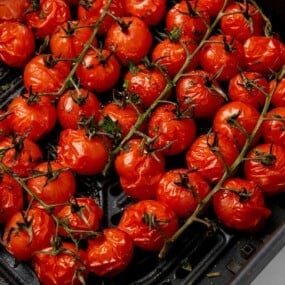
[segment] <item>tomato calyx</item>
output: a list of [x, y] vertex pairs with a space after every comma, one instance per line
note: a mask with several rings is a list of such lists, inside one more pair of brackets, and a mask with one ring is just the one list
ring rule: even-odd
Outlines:
[[179, 10], [177, 11], [180, 13], [184, 15], [187, 15], [191, 17], [200, 17], [200, 15], [199, 14], [191, 4], [190, 1], [185, 1], [186, 3], [187, 8], [187, 12], [186, 12]]
[[227, 122], [231, 127], [236, 128], [240, 131], [245, 135], [248, 136], [248, 134], [246, 130], [237, 120], [241, 114], [241, 112], [239, 109], [237, 112], [232, 114], [232, 115], [228, 117], [226, 121], [227, 121]]
[[221, 188], [221, 190], [228, 191], [233, 193], [239, 196], [239, 201], [242, 203], [246, 202], [250, 199], [253, 194], [253, 192], [249, 191], [244, 187], [240, 189], [226, 188]]
[[269, 153], [265, 153], [257, 149], [254, 150], [255, 157], [253, 159], [254, 161], [258, 161], [259, 162], [265, 166], [269, 166], [273, 165], [276, 161], [276, 157], [273, 153], [272, 155], [272, 145], [271, 143], [270, 151]]
[[91, 8], [94, 1], [95, 0], [80, 0], [79, 3], [79, 5], [83, 7], [87, 10]]
[[27, 14], [39, 11], [40, 9], [40, 0], [30, 0], [30, 4], [31, 4], [29, 8], [25, 11], [25, 14]]

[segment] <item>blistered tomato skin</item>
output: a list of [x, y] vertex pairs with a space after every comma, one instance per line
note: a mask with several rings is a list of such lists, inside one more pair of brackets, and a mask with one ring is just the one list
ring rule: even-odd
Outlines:
[[265, 206], [264, 196], [258, 184], [252, 181], [239, 178], [229, 178], [223, 185], [222, 189], [215, 194], [213, 198], [213, 204], [215, 212], [218, 218], [229, 228], [236, 230], [248, 232], [255, 232], [263, 228], [268, 219], [272, 211]]

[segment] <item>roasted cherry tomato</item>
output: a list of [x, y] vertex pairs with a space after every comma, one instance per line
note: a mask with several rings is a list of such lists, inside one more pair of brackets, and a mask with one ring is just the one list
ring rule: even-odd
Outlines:
[[193, 9], [198, 12], [201, 12], [199, 11], [206, 13], [212, 18], [216, 17], [225, 5], [225, 4], [229, 4], [233, 1], [231, 0], [190, 0], [189, 2], [193, 3], [192, 4]]
[[4, 229], [3, 239], [2, 241], [5, 247], [16, 259], [23, 260], [29, 260], [32, 256], [35, 251], [40, 250], [50, 245], [52, 239], [55, 235], [55, 224], [53, 220], [49, 214], [45, 210], [38, 208], [32, 208], [24, 212], [19, 211], [14, 214], [7, 222]]
[[1, 174], [0, 177], [0, 224], [4, 223], [15, 213], [22, 210], [24, 206], [24, 199], [23, 190], [22, 188], [16, 180], [11, 176], [7, 174]]
[[21, 21], [21, 22], [25, 20], [25, 13], [27, 12], [28, 8], [30, 5], [30, 0], [16, 0], [12, 1], [10, 0], [1, 0], [0, 5], [0, 21], [8, 21], [12, 20]]
[[244, 174], [246, 178], [255, 182], [260, 186], [264, 194], [269, 195], [274, 195], [285, 191], [285, 178], [284, 174], [285, 168], [285, 147], [278, 145], [274, 143], [262, 143], [252, 148], [248, 153], [245, 159], [244, 166]]
[[278, 81], [274, 79], [272, 80], [271, 81], [269, 87], [270, 85], [270, 91], [273, 92], [271, 102], [275, 107], [285, 107], [285, 79], [284, 77]]
[[88, 246], [86, 250], [87, 256], [87, 261], [88, 269], [92, 272], [99, 276], [104, 276], [111, 277], [116, 275], [120, 273], [125, 270], [131, 261], [133, 256], [133, 252], [134, 246], [132, 238], [125, 232], [117, 228], [105, 228], [102, 233], [97, 235], [94, 239], [88, 239]]
[[[238, 101], [232, 101], [222, 106], [220, 109], [219, 109], [214, 117], [213, 122], [213, 129], [216, 133], [221, 134], [229, 139], [229, 143], [233, 143], [238, 149], [242, 149], [245, 143], [247, 138], [251, 133], [254, 129], [258, 121], [260, 115], [256, 108], [251, 105]], [[258, 131], [254, 139], [254, 142], [258, 141], [261, 135]]]
[[120, 60], [123, 65], [126, 65], [130, 62], [135, 64], [141, 61], [148, 53], [151, 47], [153, 40], [152, 35], [149, 28], [145, 22], [141, 19], [135, 16], [131, 16], [127, 17], [121, 17], [119, 22], [115, 22], [110, 28], [107, 32], [105, 39], [105, 47], [114, 53]]
[[178, 217], [182, 217], [185, 218], [195, 211], [198, 204], [211, 190], [209, 184], [204, 180], [200, 174], [194, 171], [187, 169], [182, 168], [180, 169], [172, 169], [165, 173], [158, 184], [156, 198], [160, 201], [165, 203], [176, 213]]
[[153, 148], [160, 150], [165, 155], [175, 155], [181, 153], [187, 149], [191, 144], [194, 140], [196, 136], [196, 123], [191, 117], [192, 114], [185, 114], [181, 111], [177, 105], [170, 103], [165, 103], [158, 106], [150, 116], [148, 123], [147, 130], [148, 136], [154, 139]]
[[35, 50], [35, 40], [34, 36], [32, 32], [26, 25], [19, 22], [9, 21], [5, 21], [0, 24], [0, 60], [4, 62], [7, 65], [11, 67], [23, 68], [32, 56]]
[[60, 97], [57, 103], [57, 114], [58, 120], [62, 128], [68, 129], [68, 128], [72, 129], [76, 129], [80, 128], [81, 124], [84, 125], [84, 121], [92, 118], [96, 121], [98, 121], [100, 116], [100, 104], [99, 100], [95, 94], [85, 89], [81, 88], [77, 90], [73, 89], [68, 90], [63, 94]]
[[238, 150], [234, 144], [230, 143], [229, 139], [223, 135], [219, 135], [212, 132], [207, 134], [203, 134], [196, 138], [186, 153], [186, 162], [189, 169], [196, 169], [199, 174], [201, 174], [204, 179], [210, 184], [215, 183], [222, 178], [225, 173], [227, 169], [226, 168], [231, 166], [239, 154]]
[[195, 70], [189, 72], [179, 79], [176, 85], [175, 90], [175, 94], [179, 105], [182, 111], [192, 112], [194, 119], [201, 119], [208, 120], [212, 119], [218, 110], [222, 105], [224, 101], [224, 95], [219, 83], [212, 74], [202, 70]]
[[135, 245], [140, 248], [147, 251], [159, 251], [162, 247], [167, 238], [170, 238], [178, 229], [178, 219], [176, 215], [172, 209], [166, 204], [162, 202], [154, 200], [143, 200], [126, 207], [121, 218], [118, 225], [119, 228], [129, 234], [133, 240]]
[[165, 171], [165, 160], [161, 152], [156, 152], [153, 150], [148, 150], [149, 147], [144, 140], [138, 138], [129, 140], [116, 157], [115, 160], [115, 168], [119, 176], [120, 184], [125, 193], [135, 199], [140, 200], [154, 198], [156, 194], [156, 188], [161, 178]]
[[224, 182], [221, 189], [213, 196], [213, 202], [214, 210], [217, 216], [222, 222], [226, 226], [231, 229], [249, 232], [255, 232], [263, 228], [266, 222], [271, 214], [271, 210], [266, 207], [263, 194], [258, 184], [252, 181], [239, 178], [230, 178]]
[[25, 136], [30, 139], [34, 141], [38, 141], [44, 137], [53, 130], [56, 123], [56, 108], [51, 102], [49, 98], [45, 96], [39, 96], [31, 94], [24, 94], [24, 95], [15, 97], [8, 105], [9, 119], [12, 129], [14, 133], [20, 136]]
[[61, 165], [69, 168], [79, 174], [84, 175], [93, 175], [101, 173], [106, 165], [108, 160], [109, 154], [109, 148], [108, 143], [105, 138], [98, 135], [88, 135], [84, 129], [73, 130], [71, 129], [65, 129], [60, 132], [60, 135], [57, 150], [57, 160]]
[[[37, 165], [33, 170], [36, 174], [35, 177], [31, 177], [27, 182], [27, 184], [32, 194], [42, 201], [46, 204], [50, 205], [54, 205], [68, 202], [68, 199], [72, 197], [75, 193], [76, 187], [76, 183], [75, 178], [73, 174], [70, 170], [64, 168], [58, 163], [54, 161], [48, 162], [43, 162]], [[29, 196], [29, 201], [33, 198]]]
[[63, 242], [59, 248], [49, 247], [44, 248], [40, 251], [35, 252], [32, 259], [32, 266], [39, 280], [42, 285], [80, 285], [87, 276], [88, 272], [85, 262], [86, 258], [84, 251], [75, 247], [74, 243], [68, 242]]

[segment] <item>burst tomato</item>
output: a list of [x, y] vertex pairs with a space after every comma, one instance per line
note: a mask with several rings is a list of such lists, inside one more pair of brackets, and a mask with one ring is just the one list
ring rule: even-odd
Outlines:
[[231, 178], [225, 181], [221, 189], [214, 195], [213, 200], [214, 211], [223, 224], [232, 229], [250, 232], [255, 232], [259, 230], [264, 226], [272, 211], [266, 208], [263, 194], [259, 186], [255, 182], [238, 178]]
[[102, 233], [102, 235], [98, 235], [93, 239], [88, 239], [88, 246], [86, 251], [87, 255], [87, 261], [88, 269], [92, 272], [99, 276], [104, 276], [111, 277], [116, 275], [125, 270], [131, 261], [133, 256], [133, 252], [134, 246], [133, 241], [129, 235], [125, 232], [117, 228], [105, 228]]
[[128, 233], [134, 242], [135, 245], [140, 248], [147, 251], [159, 251], [162, 247], [167, 238], [170, 238], [178, 229], [178, 219], [176, 215], [172, 209], [167, 205], [162, 202], [154, 200], [143, 200], [129, 206], [125, 209], [121, 218], [118, 225], [118, 228]]

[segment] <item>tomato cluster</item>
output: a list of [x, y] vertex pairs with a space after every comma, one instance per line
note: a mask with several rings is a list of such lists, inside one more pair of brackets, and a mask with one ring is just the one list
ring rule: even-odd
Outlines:
[[[2, 1], [0, 12], [0, 59], [5, 65], [22, 71], [24, 93], [10, 101], [0, 113], [0, 222], [3, 226], [2, 241], [7, 250], [20, 260], [29, 261], [42, 284], [80, 284], [91, 273], [100, 276], [112, 277], [126, 269], [132, 260], [135, 248], [153, 252], [162, 252], [167, 241], [175, 241], [179, 229], [185, 220], [200, 220], [205, 209], [212, 206], [218, 220], [231, 230], [255, 232], [265, 225], [271, 213], [264, 198], [285, 192], [285, 82], [283, 75], [285, 60], [285, 46], [277, 34], [269, 33], [269, 21], [254, 1], [210, 0], [182, 0], [171, 4], [166, 1], [91, 0]], [[104, 208], [92, 197], [78, 195], [77, 177], [105, 175], [105, 181], [114, 180], [114, 170], [122, 192], [133, 200], [124, 208], [117, 226], [104, 228]], [[41, 146], [55, 136], [55, 140], [46, 155]]]

